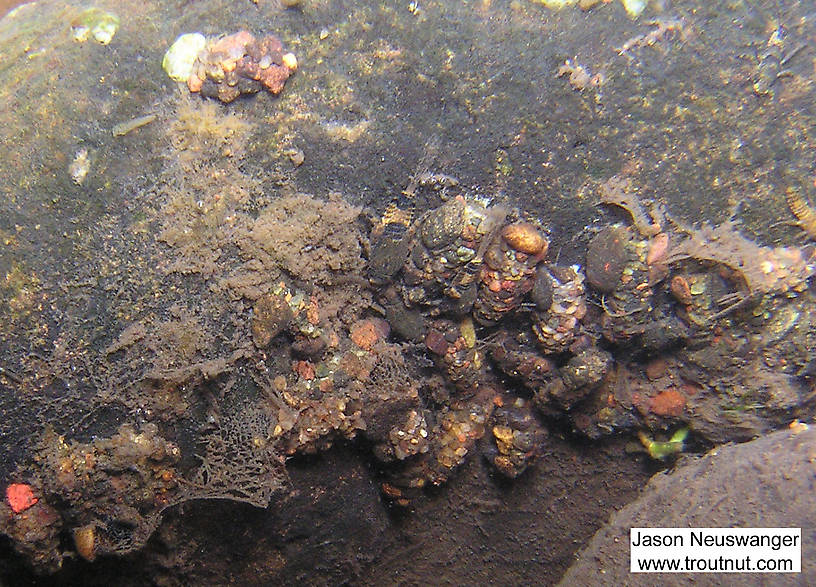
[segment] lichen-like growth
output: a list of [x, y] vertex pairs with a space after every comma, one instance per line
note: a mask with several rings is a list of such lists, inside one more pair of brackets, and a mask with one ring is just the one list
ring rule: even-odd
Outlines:
[[277, 419], [261, 406], [250, 405], [231, 414], [222, 414], [215, 429], [203, 437], [204, 454], [200, 456], [201, 463], [191, 482], [186, 483], [185, 499], [226, 499], [246, 502], [259, 507], [267, 507], [274, 493], [282, 488], [288, 478], [283, 467], [283, 457], [275, 450], [274, 435]]

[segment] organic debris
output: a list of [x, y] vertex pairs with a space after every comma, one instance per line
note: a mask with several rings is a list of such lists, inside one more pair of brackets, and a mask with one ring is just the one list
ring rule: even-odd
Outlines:
[[258, 39], [245, 29], [234, 34], [206, 39], [202, 42], [202, 35], [196, 33], [181, 35], [166, 53], [162, 64], [171, 79], [186, 82], [190, 92], [199, 92], [206, 97], [216, 97], [223, 102], [231, 102], [243, 94], [253, 94], [265, 89], [274, 94], [280, 93], [290, 75], [297, 70], [297, 60], [293, 53], [284, 52], [282, 42], [273, 35], [267, 35]]
[[716, 227], [706, 225], [699, 229], [687, 226], [672, 218], [672, 222], [687, 238], [671, 248], [667, 262], [674, 263], [686, 259], [712, 262], [723, 265], [731, 269], [741, 277], [747, 288], [747, 297], [754, 297], [758, 295], [782, 293], [803, 288], [808, 280], [816, 271], [816, 252], [813, 247], [770, 247], [762, 246], [746, 238], [739, 233], [733, 220], [729, 220]]
[[634, 225], [642, 236], [651, 237], [661, 232], [664, 222], [662, 211], [655, 205], [647, 215], [635, 188], [630, 178], [619, 175], [614, 175], [600, 185], [600, 197], [601, 203], [618, 206], [626, 211], [631, 215]]

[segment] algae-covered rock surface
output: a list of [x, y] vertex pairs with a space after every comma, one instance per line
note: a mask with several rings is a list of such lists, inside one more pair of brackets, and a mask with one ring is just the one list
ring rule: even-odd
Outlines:
[[[464, 582], [555, 582], [575, 550], [661, 466], [630, 446], [639, 433], [649, 447], [682, 428], [692, 430], [686, 451], [751, 437], [813, 415], [813, 250], [802, 238], [814, 238], [812, 104], [816, 16], [797, 2], [651, 2], [636, 19], [619, 3], [582, 3], [557, 10], [535, 1], [415, 2], [233, 0], [188, 2], [36, 2], [20, 6], [0, 20], [0, 376], [0, 487], [0, 575], [4, 580], [104, 582], [122, 576], [130, 584], [250, 583], [433, 582]], [[193, 84], [173, 81], [161, 66], [169, 46], [187, 32], [207, 38]], [[586, 285], [582, 266], [594, 267]]]

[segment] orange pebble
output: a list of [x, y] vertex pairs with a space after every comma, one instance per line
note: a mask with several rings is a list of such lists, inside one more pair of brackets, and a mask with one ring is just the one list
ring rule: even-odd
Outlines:
[[309, 361], [301, 360], [293, 362], [293, 371], [297, 373], [302, 379], [309, 381], [315, 378], [315, 368]]
[[194, 73], [190, 75], [187, 81], [188, 89], [192, 92], [199, 92], [203, 85], [204, 80], [199, 77]]
[[310, 303], [307, 312], [307, 321], [314, 326], [317, 326], [319, 323], [319, 313], [318, 302], [316, 296], [312, 295], [310, 299]]
[[673, 417], [678, 417], [682, 415], [686, 404], [686, 399], [684, 395], [675, 389], [669, 389], [662, 392], [650, 400], [650, 407], [652, 412], [660, 416]]
[[362, 349], [366, 350], [370, 350], [375, 343], [387, 337], [390, 331], [390, 328], [387, 322], [381, 319], [372, 318], [361, 320], [352, 325], [350, 336], [353, 343]]
[[6, 489], [6, 498], [9, 505], [14, 513], [19, 513], [33, 506], [38, 502], [38, 498], [36, 498], [30, 485], [18, 483], [14, 483], [9, 485]]

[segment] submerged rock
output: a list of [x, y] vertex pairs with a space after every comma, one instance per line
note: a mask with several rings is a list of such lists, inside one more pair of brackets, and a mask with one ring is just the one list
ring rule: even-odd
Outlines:
[[[611, 519], [593, 538], [564, 576], [559, 585], [585, 584], [581, 577], [593, 577], [594, 585], [649, 585], [652, 581], [647, 576], [629, 573], [628, 541], [619, 538], [628, 535], [631, 527], [671, 528], [676, 527], [751, 527], [761, 520], [763, 526], [782, 528], [787, 527], [813, 528], [815, 512], [812, 487], [813, 467], [813, 444], [816, 439], [816, 430], [792, 425], [790, 430], [782, 430], [748, 443], [717, 448], [700, 459], [686, 461], [669, 474], [658, 474], [654, 476], [640, 498], [613, 515]], [[776, 575], [775, 584], [811, 584], [816, 576], [813, 540], [803, 540], [801, 575]], [[671, 574], [664, 584], [673, 585], [687, 584], [694, 574]]]

